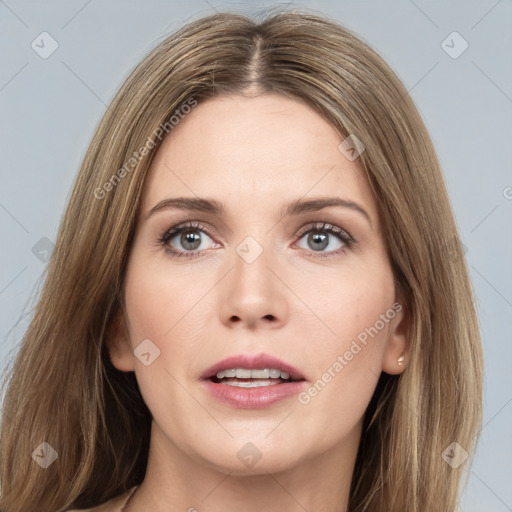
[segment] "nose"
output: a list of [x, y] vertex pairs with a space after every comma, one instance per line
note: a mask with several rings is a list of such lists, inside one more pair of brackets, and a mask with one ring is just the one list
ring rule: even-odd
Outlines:
[[[273, 329], [281, 327], [288, 321], [289, 309], [287, 291], [282, 274], [276, 258], [272, 255], [270, 249], [263, 249], [249, 243], [249, 246], [243, 246], [233, 253], [231, 270], [224, 280], [223, 288], [219, 290], [220, 295], [219, 300], [221, 321], [230, 328], [234, 327], [252, 329], [258, 328]], [[243, 249], [249, 247], [248, 251], [244, 253]], [[246, 257], [252, 251], [252, 257]], [[261, 251], [258, 256], [252, 258]]]

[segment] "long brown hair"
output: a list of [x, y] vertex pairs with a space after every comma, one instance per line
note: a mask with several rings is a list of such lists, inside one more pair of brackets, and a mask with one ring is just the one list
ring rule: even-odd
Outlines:
[[[59, 231], [40, 297], [7, 381], [0, 437], [0, 508], [3, 512], [54, 511], [97, 505], [143, 480], [147, 463], [151, 416], [142, 398], [133, 372], [121, 372], [113, 367], [104, 340], [116, 312], [122, 306], [124, 273], [147, 171], [162, 138], [162, 126], [172, 137], [173, 118], [188, 105], [222, 94], [278, 93], [308, 104], [333, 125], [343, 137], [354, 134], [366, 147], [360, 158], [378, 202], [399, 297], [410, 317], [410, 362], [401, 376], [383, 374], [368, 408], [351, 487], [350, 511], [454, 512], [466, 463], [456, 469], [442, 453], [451, 445], [472, 455], [481, 418], [482, 362], [480, 336], [468, 272], [435, 150], [417, 109], [401, 82], [377, 53], [341, 25], [303, 10], [272, 13], [258, 23], [239, 14], [221, 13], [192, 22], [156, 46], [131, 73], [111, 103], [99, 125], [83, 161]], [[50, 446], [58, 458], [45, 469], [35, 459], [52, 453]]]

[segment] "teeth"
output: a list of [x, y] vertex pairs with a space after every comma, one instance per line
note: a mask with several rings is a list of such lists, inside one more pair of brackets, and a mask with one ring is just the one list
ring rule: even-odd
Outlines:
[[[289, 379], [289, 373], [282, 371], [278, 369], [270, 369], [267, 368], [263, 369], [230, 369], [219, 371], [216, 375], [218, 379], [226, 378], [235, 377], [239, 379], [269, 379], [269, 377], [272, 379], [281, 379], [285, 380]], [[237, 383], [232, 385], [238, 385]], [[269, 385], [267, 384], [261, 384], [264, 385]]]
[[251, 370], [251, 377], [254, 378], [268, 379], [270, 375], [271, 371], [268, 369], [255, 369]]

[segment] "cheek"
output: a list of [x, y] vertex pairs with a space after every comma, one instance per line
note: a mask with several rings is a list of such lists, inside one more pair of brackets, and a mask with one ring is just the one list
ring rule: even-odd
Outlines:
[[130, 263], [126, 276], [125, 297], [129, 328], [130, 343], [135, 351], [141, 342], [149, 339], [151, 343], [149, 351], [156, 350], [157, 355], [148, 366], [135, 359], [135, 374], [144, 400], [156, 421], [162, 425], [169, 425], [177, 431], [185, 427], [190, 418], [186, 415], [172, 413], [177, 404], [186, 404], [194, 410], [194, 403], [183, 387], [187, 376], [186, 369], [192, 367], [200, 347], [197, 331], [198, 315], [202, 310], [191, 306], [200, 300], [201, 290], [195, 288], [183, 273], [174, 272], [172, 276], [163, 266], [137, 260], [135, 256]]
[[192, 305], [200, 301], [203, 292], [201, 287], [196, 287], [194, 279], [186, 275], [178, 269], [171, 272], [172, 264], [164, 260], [157, 262], [145, 259], [134, 253], [127, 270], [125, 294], [132, 344], [140, 338], [154, 338], [162, 342], [172, 337], [173, 333], [180, 328], [182, 323], [187, 321], [187, 315], [191, 311]]
[[390, 322], [396, 313], [393, 307], [395, 292], [391, 272], [381, 272], [373, 275], [360, 274], [352, 280], [345, 279], [339, 290], [333, 290], [331, 285], [329, 295], [322, 298], [318, 294], [318, 315], [328, 330], [319, 325], [323, 334], [316, 339], [315, 350], [310, 353], [313, 360], [310, 364], [315, 378], [306, 391], [299, 396], [299, 402], [304, 410], [330, 418], [326, 425], [326, 436], [329, 432], [334, 436], [339, 435], [340, 429], [350, 428], [362, 417], [370, 400], [382, 370], [382, 362], [389, 334]]
[[196, 279], [165, 261], [151, 261], [134, 252], [128, 267], [126, 277], [125, 298], [128, 320], [128, 330], [132, 349], [136, 350], [141, 342], [149, 339], [158, 349], [159, 355], [150, 366], [145, 366], [135, 359], [137, 377], [142, 387], [159, 384], [152, 375], [158, 372], [165, 383], [166, 390], [174, 382], [169, 373], [182, 382], [186, 375], [186, 369], [193, 367], [197, 356], [201, 349], [201, 343], [208, 339], [205, 329], [206, 307], [204, 280]]
[[[374, 272], [368, 265], [364, 268], [352, 268], [333, 278], [316, 276], [314, 283], [310, 280], [302, 284], [297, 282], [294, 289], [300, 297], [307, 297], [307, 315], [297, 315], [296, 322], [303, 324], [299, 332], [303, 332], [305, 337], [310, 333], [309, 340], [304, 339], [301, 343], [316, 347], [311, 354], [327, 368], [335, 360], [336, 356], [352, 350], [352, 354], [347, 354], [352, 366], [367, 365], [379, 358], [384, 350], [389, 328], [389, 322], [394, 315], [393, 311], [386, 313], [393, 305], [395, 294], [394, 284], [391, 269], [382, 264], [374, 267]], [[360, 351], [353, 342], [361, 346]], [[333, 283], [339, 283], [336, 287]]]

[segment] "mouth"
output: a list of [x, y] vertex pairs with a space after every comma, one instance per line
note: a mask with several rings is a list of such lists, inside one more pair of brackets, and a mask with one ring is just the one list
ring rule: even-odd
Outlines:
[[[208, 379], [216, 383], [231, 385], [235, 385], [253, 383], [255, 388], [259, 385], [273, 385], [290, 382], [305, 380], [304, 376], [298, 369], [276, 357], [264, 353], [256, 354], [243, 354], [229, 357], [222, 360], [213, 365], [204, 371], [201, 376], [202, 380]], [[240, 387], [251, 387], [253, 386], [241, 386]]]
[[212, 396], [228, 405], [239, 408], [254, 409], [266, 407], [274, 403], [297, 393], [302, 389], [306, 379], [299, 370], [275, 357], [266, 354], [233, 356], [218, 362], [203, 372], [201, 379]]
[[210, 377], [210, 380], [215, 383], [247, 388], [261, 387], [281, 384], [289, 382], [293, 382], [305, 379], [291, 379], [289, 373], [276, 368], [261, 368], [257, 369], [238, 368], [234, 369], [228, 369], [219, 371], [216, 375]]

